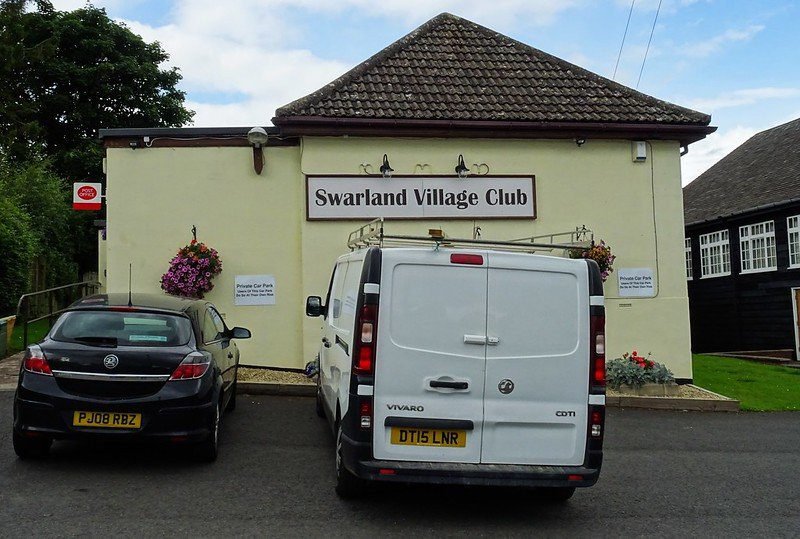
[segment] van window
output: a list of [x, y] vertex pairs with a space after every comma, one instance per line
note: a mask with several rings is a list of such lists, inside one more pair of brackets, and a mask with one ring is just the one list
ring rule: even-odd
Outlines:
[[360, 261], [350, 261], [347, 266], [347, 271], [344, 282], [341, 315], [341, 319], [338, 326], [349, 331], [353, 328], [355, 322], [356, 308], [358, 299], [362, 262]]
[[330, 321], [331, 325], [339, 329], [345, 329], [342, 324], [343, 295], [345, 278], [347, 267], [347, 262], [341, 262], [336, 265], [332, 286], [329, 310]]

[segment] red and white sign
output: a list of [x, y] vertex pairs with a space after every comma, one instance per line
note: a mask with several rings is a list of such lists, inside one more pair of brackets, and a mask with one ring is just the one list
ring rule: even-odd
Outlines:
[[73, 185], [73, 209], [78, 210], [100, 210], [102, 206], [101, 197], [102, 185], [99, 183], [92, 183], [80, 182]]

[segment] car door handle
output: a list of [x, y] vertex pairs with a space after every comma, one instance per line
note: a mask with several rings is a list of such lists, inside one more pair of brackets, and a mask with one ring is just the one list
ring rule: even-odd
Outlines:
[[469, 385], [468, 381], [457, 381], [435, 380], [431, 380], [428, 385], [432, 388], [446, 388], [453, 389], [464, 390], [468, 389]]
[[465, 334], [464, 337], [464, 344], [485, 345], [487, 342], [487, 337], [484, 335], [473, 335]]
[[327, 337], [323, 337], [322, 340], [324, 347], [329, 348], [331, 347], [331, 343], [329, 339]]

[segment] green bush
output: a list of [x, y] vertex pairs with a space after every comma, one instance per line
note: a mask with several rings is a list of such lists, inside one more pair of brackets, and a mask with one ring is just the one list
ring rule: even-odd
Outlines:
[[626, 353], [620, 358], [612, 359], [606, 363], [606, 377], [608, 388], [617, 389], [622, 385], [627, 385], [638, 388], [647, 383], [669, 383], [674, 382], [674, 375], [667, 367], [650, 359], [650, 354], [646, 357], [639, 356], [638, 352], [634, 351], [630, 354]]
[[29, 272], [30, 264], [38, 248], [37, 238], [30, 226], [30, 217], [13, 198], [9, 197], [7, 193], [0, 191], [0, 246], [0, 316], [14, 313], [16, 309], [16, 304], [20, 296], [27, 291], [29, 284]]

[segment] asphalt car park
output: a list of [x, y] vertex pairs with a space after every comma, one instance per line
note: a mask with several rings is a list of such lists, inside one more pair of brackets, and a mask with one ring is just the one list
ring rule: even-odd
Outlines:
[[603, 469], [598, 484], [580, 491], [564, 505], [548, 504], [521, 490], [387, 486], [378, 488], [359, 501], [341, 501], [334, 493], [333, 439], [325, 422], [315, 416], [313, 398], [239, 395], [237, 411], [224, 415], [219, 459], [213, 464], [197, 463], [179, 446], [92, 444], [65, 441], [54, 445], [47, 459], [21, 461], [14, 455], [11, 442], [11, 392], [0, 392], [0, 536], [217, 536], [221, 535], [252, 536], [496, 535], [599, 536], [796, 536], [800, 527], [798, 478], [800, 429], [797, 413], [696, 413], [609, 409]]

